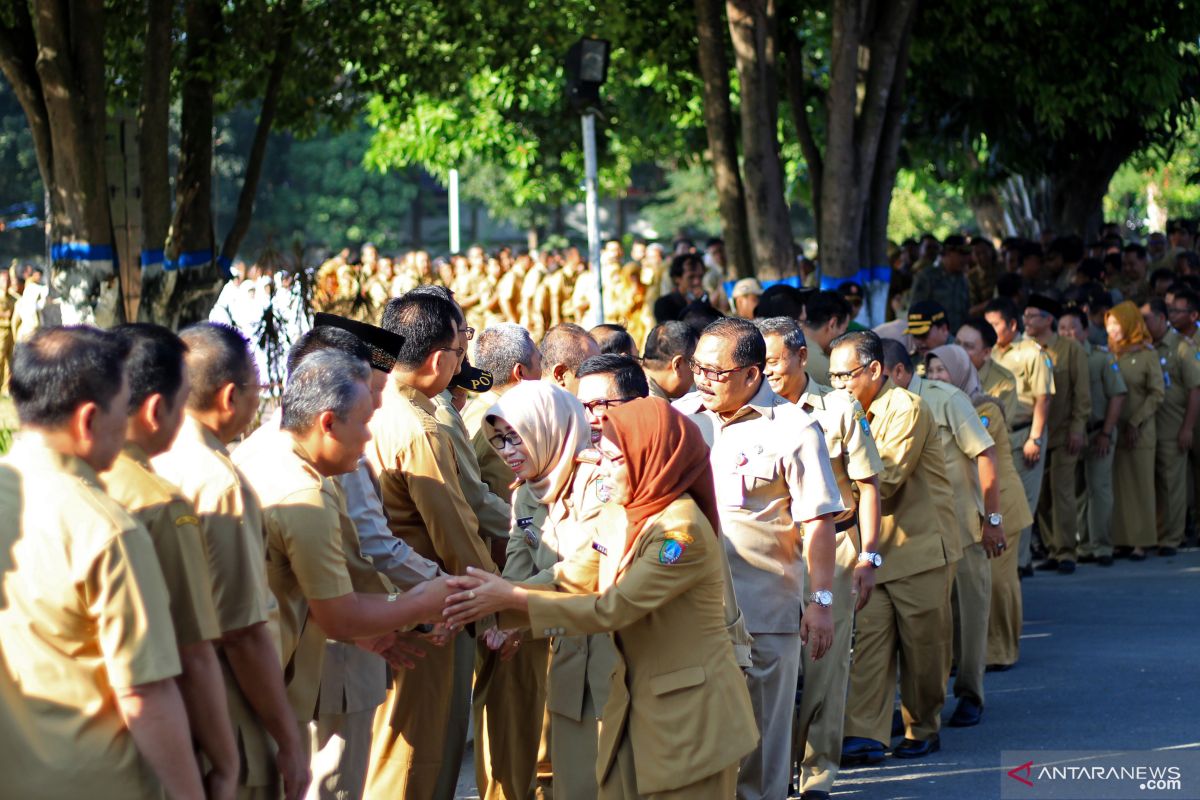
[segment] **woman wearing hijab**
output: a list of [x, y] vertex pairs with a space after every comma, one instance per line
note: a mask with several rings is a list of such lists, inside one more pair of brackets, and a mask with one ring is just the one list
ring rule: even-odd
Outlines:
[[734, 795], [738, 763], [755, 746], [758, 737], [746, 684], [735, 659], [726, 628], [724, 550], [717, 537], [718, 517], [707, 448], [699, 429], [659, 398], [642, 398], [609, 410], [598, 448], [608, 501], [625, 507], [626, 528], [606, 532], [554, 569], [554, 587], [522, 587], [476, 572], [455, 581], [461, 592], [448, 599], [447, 620], [456, 625], [500, 610], [503, 627], [528, 627], [536, 637], [611, 631], [619, 654], [604, 712], [596, 769], [600, 798], [730, 798]]
[[1128, 389], [1128, 396], [1121, 412], [1113, 466], [1114, 501], [1113, 524], [1114, 556], [1127, 556], [1133, 560], [1144, 560], [1146, 548], [1155, 546], [1157, 538], [1155, 520], [1155, 454], [1156, 440], [1155, 415], [1165, 395], [1164, 380], [1158, 357], [1138, 306], [1126, 300], [1108, 311], [1104, 319], [1109, 346]]
[[970, 397], [983, 424], [995, 441], [1000, 485], [1000, 512], [1007, 542], [1000, 555], [990, 560], [992, 578], [986, 661], [989, 669], [1002, 671], [1011, 667], [1018, 659], [1023, 610], [1017, 560], [1022, 532], [1034, 522], [1023, 487], [1012, 459], [1008, 428], [999, 401], [983, 392], [977, 372], [966, 351], [958, 345], [943, 345], [932, 350], [926, 357], [926, 377], [954, 385]]
[[[524, 643], [513, 662], [502, 664], [489, 660], [491, 683], [496, 694], [476, 721], [483, 743], [477, 749], [477, 777], [485, 775], [482, 758], [489, 757], [500, 791], [490, 792], [480, 783], [480, 797], [524, 797], [532, 779], [543, 732], [543, 707], [551, 712], [549, 742], [555, 792], [562, 798], [596, 797], [595, 771], [599, 713], [607, 697], [608, 679], [617, 657], [609, 636], [556, 636], [547, 679], [548, 641], [541, 639]], [[585, 496], [595, 477], [594, 465], [578, 462], [578, 456], [590, 443], [590, 427], [582, 404], [568, 392], [546, 381], [522, 381], [499, 397], [483, 419], [484, 435], [518, 477], [503, 578], [511, 582], [550, 582], [552, 567], [582, 546], [591, 546], [590, 526], [600, 505]], [[504, 736], [514, 728], [506, 719], [521, 718], [519, 733]], [[608, 512], [609, 520], [624, 524], [618, 507]], [[515, 635], [506, 644], [507, 651], [521, 643]], [[505, 772], [514, 776], [509, 782], [500, 775]]]

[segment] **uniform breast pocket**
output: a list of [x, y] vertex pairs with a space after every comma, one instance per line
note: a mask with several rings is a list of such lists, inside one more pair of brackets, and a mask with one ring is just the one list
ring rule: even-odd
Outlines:
[[779, 474], [779, 464], [773, 459], [760, 458], [750, 460], [742, 472], [744, 485], [747, 494], [752, 494], [768, 488], [777, 481]]

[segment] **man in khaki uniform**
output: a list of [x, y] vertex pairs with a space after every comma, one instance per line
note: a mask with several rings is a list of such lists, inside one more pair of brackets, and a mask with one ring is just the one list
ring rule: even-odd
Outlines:
[[222, 672], [212, 643], [221, 636], [213, 603], [211, 578], [195, 511], [174, 486], [153, 472], [149, 459], [168, 449], [180, 429], [190, 388], [184, 361], [185, 347], [177, 335], [159, 325], [137, 324], [121, 326], [116, 331], [129, 349], [125, 374], [130, 387], [130, 410], [125, 444], [112, 467], [101, 476], [106, 492], [148, 529], [170, 593], [170, 610], [180, 652], [182, 672], [178, 679], [192, 734], [211, 767], [207, 780], [213, 795], [236, 789], [239, 758], [226, 704]]
[[[383, 327], [407, 337], [384, 395], [381, 410], [372, 417], [367, 457], [380, 482], [384, 506], [392, 533], [408, 542], [418, 554], [437, 562], [445, 571], [460, 575], [467, 565], [497, 571], [478, 532], [478, 519], [463, 495], [458, 461], [442, 427], [436, 420], [433, 398], [445, 390], [459, 367], [464, 350], [458, 345], [457, 306], [440, 296], [412, 294], [391, 301], [383, 316]], [[458, 774], [466, 739], [450, 735], [454, 649], [433, 650], [411, 670], [395, 675], [387, 699], [377, 715], [366, 794], [368, 798], [435, 797], [443, 769]]]
[[997, 399], [1006, 419], [1010, 419], [1016, 412], [1017, 400], [1017, 384], [1014, 375], [991, 357], [997, 338], [995, 331], [983, 317], [971, 317], [955, 333], [955, 342], [966, 351], [979, 376], [981, 387], [984, 393]]
[[852, 310], [848, 302], [839, 293], [832, 291], [819, 291], [808, 294], [805, 303], [805, 316], [801, 323], [807, 344], [808, 352], [807, 373], [820, 383], [828, 385], [829, 351], [832, 342], [846, 331], [851, 320]]
[[808, 349], [798, 324], [787, 317], [756, 320], [766, 344], [765, 376], [776, 394], [800, 406], [820, 424], [846, 512], [835, 519], [836, 545], [833, 581], [834, 602], [833, 609], [834, 638], [829, 654], [816, 661], [809, 647], [803, 648], [803, 691], [795, 727], [794, 750], [799, 753], [801, 798], [809, 799], [830, 791], [838, 773], [844, 723], [846, 690], [848, 685], [854, 612], [866, 603], [874, 586], [880, 515], [878, 475], [884, 468], [865, 421], [865, 413], [851, 394], [820, 385], [804, 372]]
[[13, 324], [13, 316], [16, 303], [20, 296], [13, 287], [13, 275], [11, 270], [2, 270], [0, 274], [0, 394], [7, 394], [14, 343]]
[[578, 382], [577, 374], [583, 361], [600, 353], [600, 345], [581, 327], [573, 323], [562, 323], [549, 331], [543, 339], [540, 346], [543, 362], [543, 379], [551, 380], [572, 394], [577, 394]]
[[[1168, 317], [1175, 331], [1195, 348], [1200, 349], [1200, 297], [1192, 290], [1177, 287], [1167, 305]], [[1193, 484], [1191, 493], [1193, 512], [1200, 504], [1200, 426], [1197, 426], [1189, 453]]]
[[1117, 426], [1128, 390], [1117, 363], [1107, 348], [1094, 345], [1089, 341], [1086, 332], [1088, 324], [1086, 312], [1076, 307], [1067, 307], [1059, 318], [1058, 336], [1073, 339], [1083, 347], [1088, 360], [1089, 384], [1091, 407], [1087, 429], [1089, 440], [1082, 471], [1083, 481], [1082, 491], [1077, 487], [1078, 526], [1081, 533], [1078, 549], [1079, 563], [1097, 563], [1101, 566], [1113, 566], [1111, 533], [1113, 500], [1112, 479], [1112, 464]]
[[876, 333], [850, 332], [834, 342], [830, 374], [835, 388], [845, 388], [861, 403], [885, 468], [880, 476], [882, 513], [878, 551], [882, 562], [876, 573], [876, 587], [857, 617], [855, 653], [851, 667], [842, 765], [882, 761], [891, 729], [897, 664], [906, 739], [892, 751], [896, 757], [919, 758], [939, 749], [940, 712], [945, 701], [945, 667], [951, 656], [950, 585], [949, 556], [942, 531], [956, 528], [955, 506], [936, 423], [927, 406], [916, 396], [886, 380], [882, 342]]
[[651, 396], [655, 396], [671, 402], [687, 394], [695, 386], [690, 364], [699, 336], [692, 327], [683, 322], [669, 321], [652, 329], [647, 337], [643, 352], [642, 363], [647, 379]]
[[[790, 779], [791, 735], [795, 690], [800, 674], [803, 641], [808, 641], [814, 660], [824, 657], [833, 640], [832, 594], [835, 551], [834, 517], [845, 512], [820, 427], [805, 411], [776, 394], [764, 378], [765, 341], [753, 322], [729, 317], [711, 324], [700, 337], [693, 360], [697, 391], [675, 402], [675, 407], [697, 424], [710, 445], [722, 531], [736, 594], [753, 641], [747, 681], [761, 737], [758, 747], [743, 761], [738, 778], [739, 798], [777, 798], [785, 795]], [[810, 603], [804, 611], [796, 599], [804, 596], [806, 564]]]
[[988, 623], [992, 588], [990, 558], [1000, 555], [1006, 546], [1001, 515], [999, 472], [994, 441], [980, 419], [970, 398], [955, 386], [915, 375], [907, 353], [897, 342], [884, 342], [885, 366], [892, 382], [921, 398], [931, 412], [938, 427], [946, 469], [954, 494], [957, 530], [943, 530], [948, 560], [952, 561], [951, 580], [954, 591], [954, 662], [958, 665], [953, 691], [959, 702], [948, 723], [954, 728], [978, 725], [983, 712]]
[[217, 323], [197, 323], [179, 334], [189, 349], [185, 358], [191, 385], [185, 421], [170, 448], [152, 460], [155, 471], [176, 486], [196, 509], [213, 584], [213, 599], [222, 636], [219, 653], [224, 671], [226, 697], [244, 767], [239, 777], [239, 797], [277, 797], [281, 775], [288, 800], [302, 796], [309, 780], [307, 748], [300, 737], [296, 719], [288, 704], [276, 638], [266, 622], [276, 606], [267, 584], [265, 544], [261, 508], [257, 498], [233, 463], [226, 446], [244, 432], [257, 413], [259, 396], [257, 369], [247, 341], [234, 328]]
[[1163, 373], [1165, 396], [1156, 413], [1156, 462], [1155, 466], [1159, 555], [1172, 556], [1183, 543], [1187, 506], [1187, 457], [1194, 440], [1197, 417], [1200, 413], [1200, 351], [1189, 341], [1172, 329], [1167, 319], [1167, 306], [1161, 298], [1152, 298], [1140, 308], [1153, 341]]
[[148, 532], [103, 491], [96, 473], [108, 469], [122, 448], [130, 392], [123, 374], [127, 346], [116, 335], [89, 328], [43, 329], [16, 349], [11, 387], [23, 430], [0, 466], [0, 573], [0, 657], [6, 666], [0, 678], [0, 763], [6, 796], [63, 800], [85, 796], [99, 800], [160, 797], [164, 790], [173, 797], [201, 798], [204, 791], [192, 748], [185, 709], [174, 679], [181, 671], [167, 588]]
[[[1017, 382], [1017, 403], [1008, 419], [1014, 464], [1021, 478], [1031, 509], [1038, 508], [1045, 465], [1044, 453], [1051, 396], [1055, 393], [1052, 359], [1035, 340], [1019, 336], [1017, 329], [1016, 307], [1006, 298], [997, 298], [986, 306], [985, 318], [997, 335], [997, 344], [993, 349], [992, 358], [1011, 372]], [[1018, 563], [1021, 574], [1026, 577], [1032, 576], [1031, 528], [1021, 535]]]

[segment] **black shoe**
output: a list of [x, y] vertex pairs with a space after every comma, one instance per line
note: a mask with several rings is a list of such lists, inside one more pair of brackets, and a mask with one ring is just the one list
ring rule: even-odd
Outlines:
[[896, 737], [903, 736], [906, 728], [901, 711], [899, 709], [895, 709], [893, 714], [891, 732], [891, 737]]
[[983, 709], [982, 705], [973, 699], [964, 696], [959, 701], [948, 723], [952, 727], [970, 727], [980, 724]]
[[1114, 562], [1113, 556], [1109, 555], [1103, 555], [1105, 556], [1100, 556], [1096, 559], [1098, 566], [1103, 567], [1109, 567], [1113, 566]]
[[1076, 565], [1074, 561], [1067, 561], [1066, 560], [1058, 562], [1058, 574], [1069, 575], [1074, 573], [1076, 569]]
[[800, 800], [830, 800], [830, 793], [822, 790], [808, 790], [800, 793]]
[[892, 753], [895, 758], [911, 759], [925, 757], [940, 750], [940, 739], [938, 734], [934, 734], [928, 739], [923, 741], [919, 740], [906, 739], [899, 745], [894, 748]]
[[1083, 555], [1078, 557], [1077, 562], [1080, 564], [1086, 564], [1095, 563], [1099, 560], [1096, 556], [1092, 555]]
[[1047, 559], [1038, 565], [1035, 569], [1039, 571], [1053, 571], [1059, 569], [1059, 561], [1055, 559]]
[[1174, 547], [1158, 547], [1158, 556], [1163, 557], [1172, 557], [1177, 555], [1178, 550]]
[[882, 762], [885, 757], [885, 748], [883, 743], [865, 737], [845, 737], [843, 741], [843, 748], [840, 761], [841, 768], [876, 764]]
[[1116, 547], [1113, 551], [1113, 557], [1119, 559], [1129, 558], [1132, 552], [1133, 548], [1129, 547]]
[[1005, 672], [1011, 670], [1016, 664], [991, 664], [986, 666], [985, 672]]
[[1032, 565], [1021, 567], [1018, 568], [1018, 575], [1020, 579], [1032, 578], [1034, 574], [1034, 569]]

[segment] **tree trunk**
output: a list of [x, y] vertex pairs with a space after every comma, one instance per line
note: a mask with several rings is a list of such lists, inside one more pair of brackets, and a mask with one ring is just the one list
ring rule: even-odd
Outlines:
[[993, 240], [1002, 239], [1012, 234], [1004, 208], [997, 195], [993, 190], [982, 194], [974, 195], [966, 198], [973, 212], [977, 224], [984, 235]]
[[[168, 0], [147, 0], [147, 23], [142, 70], [142, 82], [138, 116], [142, 235], [142, 298], [165, 298], [172, 294], [176, 275], [164, 271], [165, 248], [171, 220], [171, 203], [169, 154], [169, 127], [172, 2]], [[149, 322], [161, 318], [161, 302], [157, 304], [152, 301], [139, 303], [139, 319]]]
[[855, 138], [855, 115], [857, 100], [858, 47], [861, 36], [860, 3], [856, 0], [832, 0], [832, 42], [830, 50], [830, 84], [826, 98], [826, 148], [823, 163], [821, 217], [819, 227], [823, 234], [820, 250], [820, 263], [824, 274], [848, 278], [855, 276], [860, 266], [858, 262], [861, 202], [854, 196], [857, 184]]
[[756, 274], [769, 278], [778, 278], [793, 273], [795, 252], [779, 154], [777, 123], [778, 101], [775, 0], [727, 0], [726, 7], [740, 85], [740, 107], [745, 185], [745, 207]]
[[189, 0], [185, 3], [186, 47], [180, 130], [180, 151], [175, 194], [175, 209], [167, 255], [179, 258], [182, 266], [194, 261], [210, 264], [215, 260], [212, 209], [213, 131], [214, 119], [214, 75], [216, 70], [217, 42], [221, 26], [221, 6], [217, 0]]
[[717, 194], [727, 261], [736, 277], [752, 276], [754, 272], [746, 215], [744, 192], [738, 162], [736, 137], [730, 101], [730, 81], [720, 0], [695, 0], [697, 26], [699, 67], [702, 79], [703, 106], [708, 146]]
[[811, 211], [815, 226], [815, 237], [820, 247], [821, 229], [820, 225], [822, 202], [823, 158], [807, 115], [808, 91], [803, 69], [803, 48], [799, 38], [790, 31], [780, 31], [786, 43], [786, 67], [785, 71], [787, 92], [793, 122], [806, 166], [810, 191]]
[[892, 74], [892, 82], [888, 94], [878, 147], [878, 153], [869, 190], [867, 216], [870, 224], [865, 228], [867, 264], [873, 267], [888, 265], [887, 252], [888, 238], [887, 234], [890, 206], [898, 168], [905, 103], [904, 95], [907, 78], [909, 45], [915, 13], [910, 13], [898, 47], [897, 61]]

